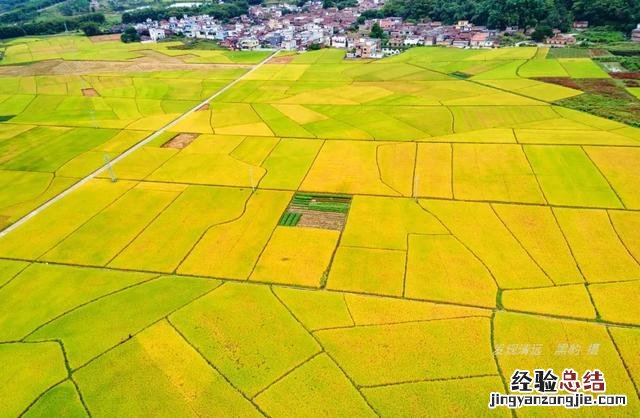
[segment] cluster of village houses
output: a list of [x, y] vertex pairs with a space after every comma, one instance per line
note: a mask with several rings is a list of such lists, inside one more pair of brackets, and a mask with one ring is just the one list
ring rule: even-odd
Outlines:
[[[361, 0], [356, 7], [338, 8], [322, 8], [322, 1], [310, 1], [302, 7], [289, 4], [259, 5], [250, 6], [248, 14], [235, 19], [230, 23], [222, 23], [207, 15], [175, 17], [160, 21], [148, 20], [135, 26], [138, 31], [148, 35], [148, 40], [155, 41], [174, 35], [218, 41], [221, 46], [234, 50], [248, 50], [260, 48], [268, 48], [300, 51], [315, 47], [345, 48], [349, 58], [378, 58], [399, 53], [406, 48], [421, 45], [435, 45], [465, 48], [492, 48], [500, 46], [501, 36], [524, 31], [516, 27], [510, 27], [502, 31], [474, 25], [468, 21], [460, 21], [453, 25], [445, 25], [440, 22], [408, 23], [398, 16], [366, 20], [355, 29], [358, 18], [363, 11], [381, 8], [382, 0]], [[576, 44], [575, 36], [554, 31], [554, 36], [548, 39], [547, 43], [557, 47]], [[385, 40], [369, 37], [371, 30], [376, 22], [385, 33]], [[588, 28], [588, 22], [574, 22], [574, 29], [578, 31]], [[640, 25], [632, 34], [640, 39]]]

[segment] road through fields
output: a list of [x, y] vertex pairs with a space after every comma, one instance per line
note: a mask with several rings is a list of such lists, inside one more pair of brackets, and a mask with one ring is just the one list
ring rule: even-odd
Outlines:
[[112, 160], [107, 164], [106, 163], [61, 193], [34, 209], [0, 232], [0, 238], [5, 236], [25, 223], [32, 218], [36, 216], [50, 206], [62, 199], [82, 186], [94, 178], [108, 168], [108, 164], [115, 164], [127, 157], [141, 148], [190, 115], [202, 106], [208, 103], [231, 88], [250, 74], [259, 68], [272, 58], [278, 51], [276, 50], [262, 61], [254, 66], [248, 71], [240, 77], [234, 80], [194, 107], [169, 123], [134, 145]]

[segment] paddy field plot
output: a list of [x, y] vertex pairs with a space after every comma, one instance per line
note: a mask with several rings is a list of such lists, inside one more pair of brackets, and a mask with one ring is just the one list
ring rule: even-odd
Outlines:
[[[583, 92], [538, 81], [538, 77], [606, 77], [591, 59], [545, 58], [547, 51], [524, 47], [481, 50], [418, 47], [379, 61], [344, 60], [344, 51], [332, 49], [296, 54], [278, 54], [206, 105], [199, 104], [263, 60], [269, 52], [175, 50], [176, 43], [143, 44], [99, 43], [73, 35], [9, 41], [0, 69], [0, 228], [6, 227], [105, 164], [105, 154], [113, 159], [194, 107], [196, 111], [0, 238], [0, 357], [6, 366], [0, 377], [10, 396], [0, 393], [0, 402], [9, 416], [383, 416], [512, 416], [507, 409], [488, 410], [490, 392], [509, 393], [509, 379], [515, 369], [554, 368], [557, 375], [565, 368], [603, 370], [609, 392], [628, 395], [627, 407], [591, 410], [593, 415], [638, 416], [640, 314], [636, 301], [640, 291], [639, 132], [636, 128], [551, 103]], [[525, 406], [516, 416], [540, 416], [540, 411]]]
[[[167, 124], [248, 70], [245, 66], [203, 64], [200, 68], [166, 65], [149, 57], [142, 67], [132, 60], [141, 55], [124, 50], [133, 48], [117, 42], [104, 42], [98, 47], [86, 38], [68, 36], [38, 39], [27, 43], [11, 42], [1, 63], [15, 65], [0, 68], [0, 171], [0, 182], [11, 189], [0, 200], [0, 226], [7, 226], [34, 208], [45, 202]], [[86, 60], [105, 60], [114, 59], [117, 63], [101, 65]], [[66, 65], [60, 58], [70, 61]]]

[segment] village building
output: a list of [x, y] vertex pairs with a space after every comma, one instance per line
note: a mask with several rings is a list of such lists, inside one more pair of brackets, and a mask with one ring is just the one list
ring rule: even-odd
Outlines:
[[573, 28], [577, 30], [584, 30], [589, 28], [589, 22], [587, 21], [574, 21], [572, 25]]
[[[405, 49], [426, 45], [465, 48], [494, 48], [499, 46], [499, 35], [520, 32], [516, 26], [501, 32], [476, 25], [467, 20], [461, 20], [453, 25], [445, 25], [437, 21], [407, 22], [400, 17], [389, 17], [365, 20], [363, 24], [357, 25], [358, 18], [366, 10], [379, 9], [384, 2], [377, 0], [360, 0], [356, 6], [340, 9], [333, 7], [324, 9], [322, 1], [312, 0], [301, 6], [294, 4], [270, 4], [250, 5], [247, 14], [233, 19], [229, 22], [222, 22], [208, 15], [173, 17], [166, 20], [155, 21], [149, 20], [136, 25], [136, 29], [149, 40], [157, 41], [169, 36], [176, 35], [197, 39], [204, 39], [218, 42], [220, 46], [233, 50], [249, 50], [259, 48], [294, 50], [302, 51], [319, 46], [346, 49], [349, 57], [373, 59], [395, 54]], [[554, 46], [572, 45], [576, 40], [571, 36], [557, 33], [547, 41]], [[369, 38], [370, 30], [376, 22], [387, 36], [384, 41]], [[632, 36], [640, 43], [640, 31], [634, 31]]]
[[631, 40], [634, 42], [640, 42], [640, 24], [638, 24], [636, 28], [631, 33]]
[[577, 41], [573, 35], [559, 33], [547, 39], [546, 43], [550, 45], [563, 47], [569, 45], [575, 45]]

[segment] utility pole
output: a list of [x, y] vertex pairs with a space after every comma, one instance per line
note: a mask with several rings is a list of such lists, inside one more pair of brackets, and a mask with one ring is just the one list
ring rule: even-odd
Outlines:
[[104, 158], [106, 166], [111, 178], [111, 180], [113, 183], [117, 182], [117, 179], [113, 170], [110, 157], [108, 153], [104, 153]]

